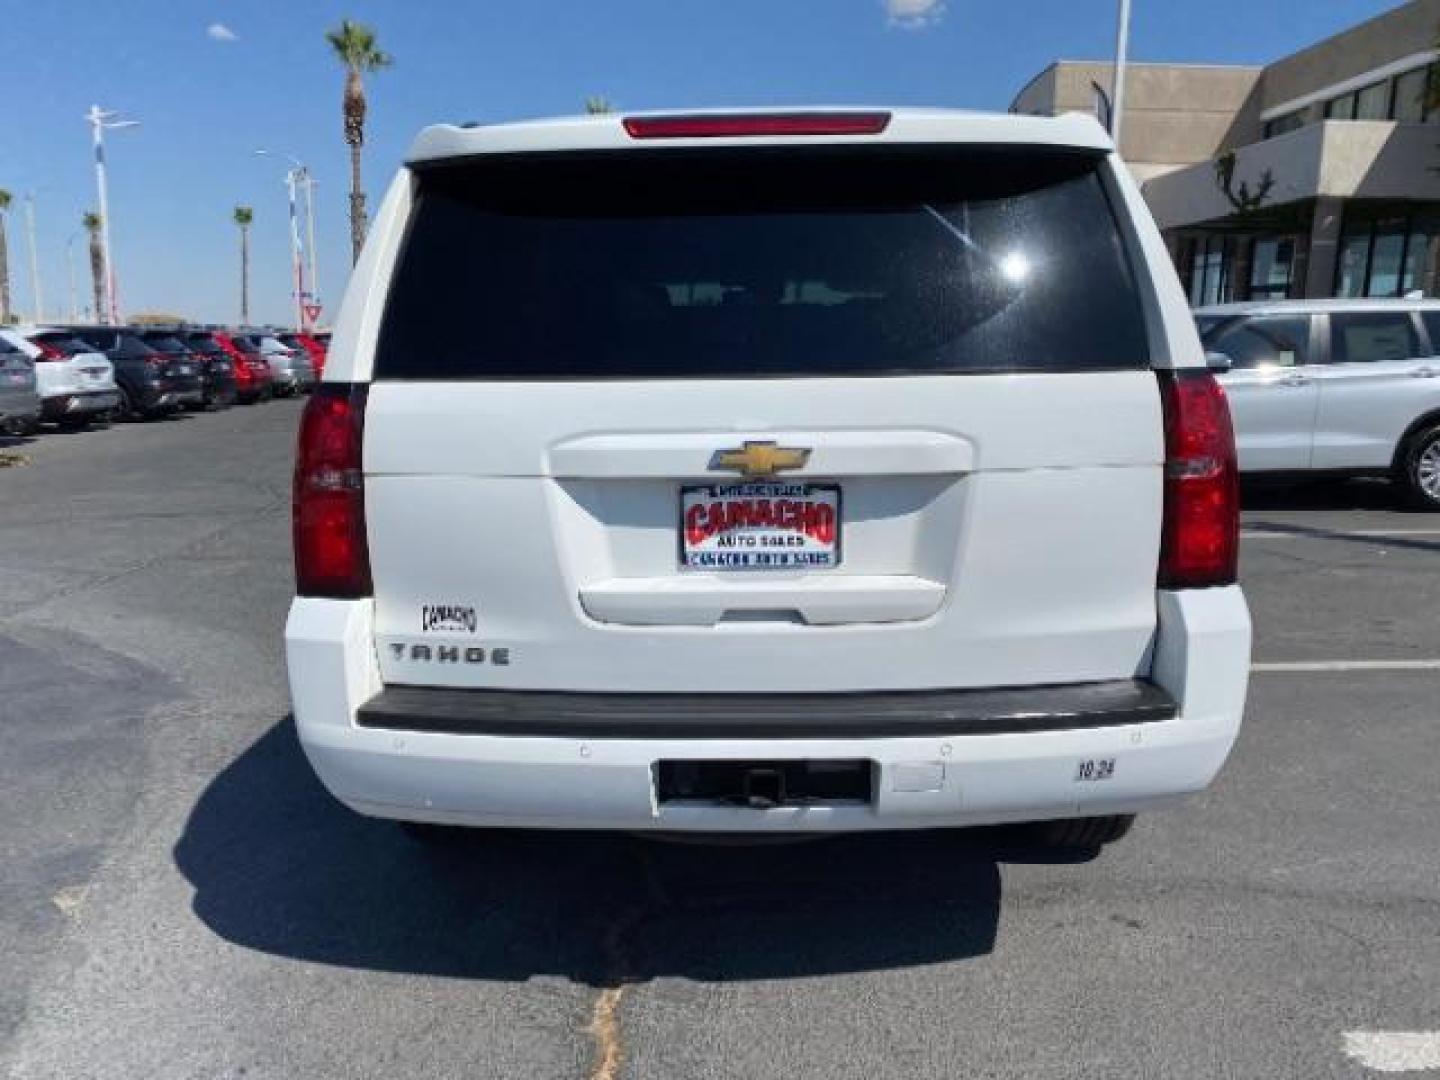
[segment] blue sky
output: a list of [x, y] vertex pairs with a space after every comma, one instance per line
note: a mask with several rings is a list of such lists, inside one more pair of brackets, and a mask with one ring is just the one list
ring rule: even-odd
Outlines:
[[[1030, 77], [1055, 58], [1107, 57], [1113, 47], [1115, 0], [471, 0], [107, 0], [0, 0], [6, 42], [0, 84], [0, 185], [18, 196], [10, 214], [12, 289], [17, 308], [32, 308], [22, 194], [34, 191], [43, 299], [52, 313], [69, 307], [65, 249], [95, 191], [84, 113], [93, 101], [141, 119], [142, 127], [109, 136], [111, 218], [121, 298], [126, 310], [165, 309], [198, 319], [234, 320], [238, 306], [238, 252], [230, 211], [237, 202], [254, 206], [252, 313], [259, 320], [284, 321], [290, 310], [283, 165], [252, 155], [258, 145], [295, 154], [309, 163], [316, 177], [320, 292], [329, 313], [337, 305], [349, 262], [345, 212], [348, 165], [340, 124], [341, 75], [322, 36], [345, 15], [372, 24], [397, 63], [369, 80], [371, 107], [365, 166], [372, 207], [419, 127], [443, 120], [498, 120], [578, 111], [586, 95], [603, 93], [623, 109], [713, 105], [832, 103], [924, 104], [1001, 109]], [[1372, 0], [1134, 0], [1133, 57], [1152, 61], [1254, 63], [1269, 61], [1394, 6]], [[73, 242], [77, 287], [89, 296], [84, 235]]]

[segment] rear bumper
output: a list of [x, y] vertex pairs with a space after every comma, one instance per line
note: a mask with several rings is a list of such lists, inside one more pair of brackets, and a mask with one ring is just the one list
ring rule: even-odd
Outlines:
[[[596, 706], [597, 695], [527, 695], [524, 709], [498, 707], [500, 698], [485, 692], [460, 709], [445, 691], [386, 689], [380, 684], [369, 601], [295, 600], [286, 628], [287, 659], [299, 738], [321, 781], [338, 799], [359, 812], [381, 817], [486, 826], [756, 832], [799, 832], [946, 827], [1139, 811], [1169, 804], [1210, 784], [1238, 735], [1248, 676], [1251, 623], [1238, 588], [1162, 594], [1150, 683], [1125, 681], [1076, 687], [910, 694], [765, 695], [771, 714], [796, 725], [778, 734], [694, 734], [675, 736], [684, 721], [642, 708], [653, 733], [637, 732], [635, 704]], [[872, 804], [763, 809], [703, 804], [657, 804], [655, 766], [661, 760], [770, 760], [778, 759], [863, 759], [874, 763]], [[909, 703], [901, 712], [924, 727], [887, 731], [880, 723], [898, 698]], [[1103, 780], [1081, 780], [1081, 763], [1113, 759], [1113, 773]], [[580, 713], [608, 717], [609, 731], [585, 729]], [[438, 718], [452, 730], [419, 730]]]
[[120, 404], [118, 391], [64, 393], [43, 398], [41, 413], [44, 419], [57, 419], [105, 412], [115, 409]]
[[167, 388], [173, 404], [183, 407], [202, 404], [205, 398], [204, 383], [199, 376], [193, 377], [183, 377], [171, 379]]
[[30, 389], [7, 389], [0, 390], [0, 422], [9, 423], [13, 421], [32, 421], [40, 416], [42, 401], [38, 393]]
[[171, 381], [147, 380], [132, 387], [128, 387], [132, 404], [135, 409], [143, 413], [158, 413], [168, 411], [178, 407], [180, 403], [177, 391]]
[[1145, 680], [1119, 680], [1067, 686], [903, 692], [769, 694], [620, 694], [469, 690], [391, 685], [360, 707], [355, 720], [360, 727], [457, 735], [550, 736], [579, 738], [694, 739], [873, 738], [893, 737], [1015, 734], [1164, 722], [1178, 715], [1178, 705], [1166, 691]]

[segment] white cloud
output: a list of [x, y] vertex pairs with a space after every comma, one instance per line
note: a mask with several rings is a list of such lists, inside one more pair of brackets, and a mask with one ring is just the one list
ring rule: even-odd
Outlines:
[[946, 4], [944, 0], [882, 0], [891, 25], [914, 30], [925, 29], [938, 23], [945, 13]]
[[231, 43], [239, 40], [238, 35], [224, 24], [217, 22], [209, 25], [206, 30], [206, 34], [211, 40], [224, 43]]

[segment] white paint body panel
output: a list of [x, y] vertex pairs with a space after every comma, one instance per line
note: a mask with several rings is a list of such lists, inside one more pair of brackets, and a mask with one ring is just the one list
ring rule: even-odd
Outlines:
[[[1042, 684], [1133, 677], [1144, 668], [1154, 627], [1154, 581], [1161, 511], [1161, 418], [1154, 374], [1137, 371], [1084, 374], [857, 379], [672, 381], [639, 385], [568, 383], [374, 384], [367, 408], [365, 452], [367, 515], [382, 674], [405, 684], [592, 691], [739, 689], [779, 692]], [[679, 484], [715, 478], [706, 467], [715, 450], [759, 439], [814, 448], [811, 462], [785, 479], [839, 483], [842, 493], [841, 566], [813, 572], [703, 573], [678, 567]], [[416, 643], [510, 648], [509, 668], [415, 664], [389, 647]], [[418, 635], [422, 606], [473, 605], [480, 623], [477, 635]], [[773, 613], [772, 621], [724, 621], [759, 611]], [[664, 623], [671, 622], [638, 638], [632, 626]]]
[[[1246, 692], [1252, 627], [1238, 587], [1160, 594], [1153, 678], [1179, 699], [1180, 716], [1164, 723], [1047, 733], [919, 738], [702, 740], [528, 738], [454, 735], [362, 729], [354, 724], [354, 710], [383, 686], [373, 642], [373, 602], [296, 599], [286, 629], [287, 657], [299, 737], [317, 774], [334, 796], [358, 812], [381, 817], [479, 826], [748, 832], [865, 830], [944, 827], [1140, 811], [1166, 806], [1212, 783], [1237, 738]], [[878, 779], [875, 805], [763, 810], [689, 805], [657, 807], [653, 795], [652, 764], [666, 758], [763, 759], [859, 757], [876, 762]], [[1103, 783], [1076, 783], [1078, 760], [1115, 757], [1115, 777]], [[934, 790], [908, 790], [918, 769], [932, 776], [938, 765], [942, 783]]]
[[[1074, 374], [606, 382], [376, 383], [369, 388], [364, 449], [367, 530], [377, 595], [367, 600], [296, 599], [285, 636], [299, 738], [323, 783], [356, 811], [385, 817], [496, 826], [748, 831], [930, 827], [1125, 812], [1166, 804], [1211, 782], [1237, 735], [1248, 677], [1250, 622], [1238, 587], [1158, 595], [1154, 584], [1161, 519], [1163, 436], [1158, 390], [1151, 370]], [[1150, 676], [1178, 697], [1181, 715], [1164, 723], [1057, 732], [955, 737], [703, 740], [464, 736], [358, 728], [355, 710], [388, 684], [593, 692], [837, 692], [1062, 684]], [[811, 448], [811, 459], [785, 481], [839, 483], [843, 494], [841, 566], [823, 572], [712, 573], [678, 568], [679, 484], [723, 478], [707, 469], [713, 453], [748, 439]], [[671, 758], [867, 758], [878, 766], [875, 805], [760, 810], [655, 804], [653, 763]], [[1202, 366], [1200, 343], [1158, 232], [1125, 168], [1112, 153], [1102, 168], [1140, 282], [1154, 368]], [[324, 379], [369, 383], [380, 316], [413, 193], [404, 169], [387, 192], [341, 308]], [[1029, 143], [1110, 150], [1105, 134], [1087, 117], [1052, 119], [898, 110], [884, 135], [825, 141]], [[475, 129], [433, 128], [420, 135], [411, 160], [511, 151], [637, 149], [614, 116]], [[412, 664], [396, 655], [415, 643], [508, 649], [507, 665]], [[474, 605], [476, 634], [421, 633], [422, 605]], [[1113, 781], [1076, 783], [1077, 760], [1116, 757]]]

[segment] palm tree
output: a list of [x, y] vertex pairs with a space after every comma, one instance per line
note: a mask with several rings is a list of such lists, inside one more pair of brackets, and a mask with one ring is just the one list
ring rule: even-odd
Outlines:
[[362, 79], [363, 74], [378, 71], [391, 65], [393, 59], [377, 47], [374, 29], [344, 18], [337, 28], [326, 33], [326, 39], [346, 71], [343, 99], [344, 136], [351, 153], [351, 181], [350, 208], [352, 251], [352, 262], [358, 261], [363, 245], [367, 226], [365, 196], [361, 188], [361, 151], [364, 141], [364, 128], [367, 106]]
[[6, 229], [9, 207], [12, 201], [12, 195], [8, 190], [0, 189], [0, 324], [11, 322], [9, 269], [8, 262], [8, 245]]
[[94, 312], [97, 321], [104, 321], [104, 259], [101, 237], [102, 219], [98, 213], [91, 211], [83, 214], [82, 223], [89, 237], [89, 253], [94, 294]]
[[604, 115], [611, 114], [616, 111], [612, 102], [603, 95], [589, 96], [585, 101], [585, 112], [590, 115]]
[[233, 220], [240, 232], [241, 270], [241, 289], [240, 320], [242, 326], [250, 325], [249, 312], [249, 231], [253, 221], [253, 211], [251, 207], [237, 205], [233, 211]]

